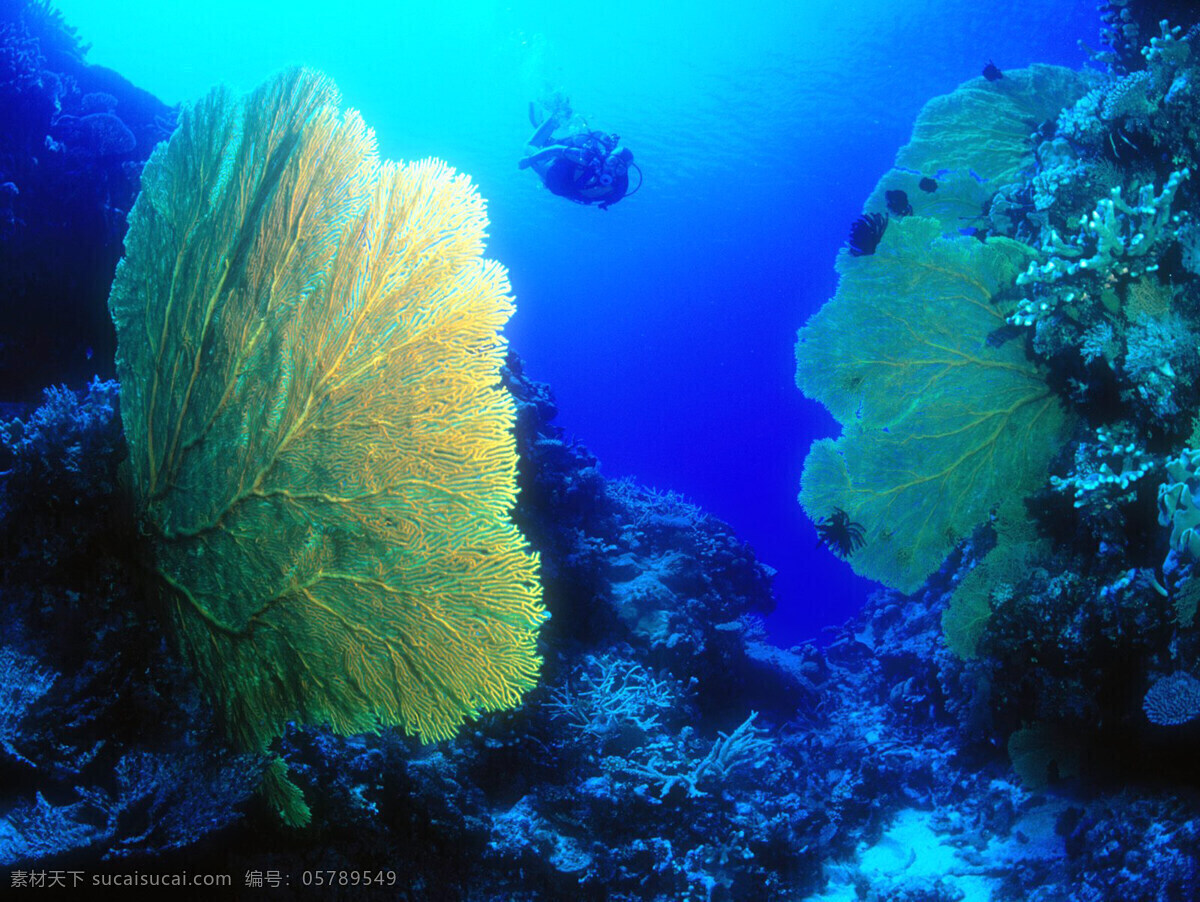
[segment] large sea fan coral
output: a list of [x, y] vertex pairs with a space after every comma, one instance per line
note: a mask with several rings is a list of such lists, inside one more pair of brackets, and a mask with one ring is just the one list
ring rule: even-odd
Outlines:
[[849, 559], [856, 572], [908, 593], [915, 590], [959, 541], [969, 535], [1001, 501], [1031, 493], [1045, 481], [1047, 462], [1068, 435], [1064, 413], [1039, 368], [1016, 342], [993, 346], [987, 336], [1005, 323], [992, 297], [1013, 280], [1029, 253], [1019, 244], [1005, 239], [942, 238], [938, 221], [910, 216], [894, 224], [887, 241], [873, 257], [838, 256], [841, 279], [837, 295], [800, 331], [796, 348], [798, 384], [808, 396], [823, 403], [844, 426], [840, 438], [815, 441], [805, 463], [800, 501], [813, 520], [838, 507], [863, 526], [865, 545]]
[[177, 633], [236, 742], [249, 749], [264, 749], [289, 721], [325, 723], [344, 734], [395, 724], [428, 740], [447, 737], [476, 712], [512, 706], [537, 679], [536, 631], [544, 617], [535, 565], [509, 515], [516, 494], [512, 402], [498, 382], [504, 343], [497, 332], [512, 311], [504, 268], [480, 257], [486, 213], [470, 181], [433, 160], [407, 166], [377, 162], [373, 136], [356, 113], [340, 114], [334, 84], [316, 73], [291, 69], [239, 101], [219, 88], [183, 115], [177, 133], [149, 161], [110, 302], [119, 337], [118, 366], [136, 502]]
[[[981, 77], [969, 80], [950, 93], [931, 99], [918, 115], [910, 141], [898, 152], [894, 167], [881, 178], [864, 207], [868, 209], [883, 208], [888, 192], [903, 191], [912, 202], [915, 214], [938, 219], [950, 235], [965, 226], [983, 226], [985, 208], [990, 198], [1034, 164], [1031, 134], [1037, 124], [1055, 116], [1084, 93], [1091, 82], [1082, 74], [1058, 66], [1034, 65], [1029, 68], [1005, 72], [1004, 80], [992, 83]], [[921, 189], [921, 179], [929, 174], [937, 177], [937, 192], [930, 193]]]
[[[1071, 432], [1071, 421], [1046, 380], [1045, 369], [1028, 357], [1022, 343], [996, 338], [1007, 322], [1000, 298], [1035, 252], [1019, 242], [993, 236], [984, 243], [959, 234], [960, 227], [979, 221], [987, 199], [1016, 180], [1033, 164], [1032, 127], [1084, 93], [1088, 80], [1072, 71], [1048, 65], [1009, 72], [997, 83], [979, 77], [928, 103], [917, 119], [911, 140], [897, 155], [896, 166], [878, 182], [866, 208], [877, 208], [901, 191], [912, 203], [913, 215], [898, 218], [873, 255], [840, 254], [838, 293], [798, 332], [797, 383], [807, 396], [824, 404], [844, 427], [840, 438], [815, 441], [805, 463], [800, 502], [815, 521], [837, 507], [862, 526], [864, 545], [850, 560], [856, 572], [911, 593], [994, 509], [1032, 493], [1044, 482], [1048, 462]], [[937, 173], [937, 192], [921, 190], [928, 173]]]

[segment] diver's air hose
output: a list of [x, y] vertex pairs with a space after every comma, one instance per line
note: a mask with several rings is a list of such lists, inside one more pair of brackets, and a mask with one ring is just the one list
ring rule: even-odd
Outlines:
[[630, 168], [635, 169], [638, 175], [638, 182], [636, 187], [631, 191], [627, 191], [623, 197], [629, 197], [636, 193], [641, 188], [643, 181], [643, 175], [641, 170], [636, 163], [630, 163]]

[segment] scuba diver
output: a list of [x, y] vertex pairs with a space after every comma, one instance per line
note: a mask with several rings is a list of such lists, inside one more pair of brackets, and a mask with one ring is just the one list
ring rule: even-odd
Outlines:
[[[597, 205], [603, 210], [638, 190], [641, 185], [641, 171], [633, 162], [633, 153], [620, 144], [619, 136], [589, 129], [584, 126], [560, 138], [553, 138], [553, 132], [572, 117], [570, 107], [564, 101], [539, 124], [536, 118], [534, 103], [530, 103], [529, 116], [536, 129], [528, 142], [531, 152], [517, 163], [520, 169], [533, 168], [550, 192], [580, 204]], [[637, 169], [639, 180], [633, 192], [629, 191], [629, 168]]]

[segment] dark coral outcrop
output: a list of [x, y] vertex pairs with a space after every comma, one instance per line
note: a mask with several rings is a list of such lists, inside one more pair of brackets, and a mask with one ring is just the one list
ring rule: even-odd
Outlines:
[[155, 145], [172, 131], [176, 112], [114, 71], [86, 63], [86, 48], [50, 4], [39, 0], [5, 0], [0, 5], [0, 213], [0, 401], [35, 401], [43, 386], [64, 381], [78, 385], [95, 374], [112, 378], [115, 334], [104, 303], [122, 247], [126, 216], [139, 189], [139, 171]]
[[46, 391], [43, 405], [24, 417], [0, 422], [0, 555], [4, 601], [0, 622], [0, 862], [14, 866], [52, 862], [65, 866], [121, 859], [149, 863], [170, 850], [187, 847], [233, 821], [255, 785], [262, 762], [228, 751], [182, 665], [165, 649], [155, 613], [145, 607], [140, 562], [131, 556], [133, 522], [118, 490], [122, 458], [116, 384], [96, 381], [80, 394], [61, 387]]

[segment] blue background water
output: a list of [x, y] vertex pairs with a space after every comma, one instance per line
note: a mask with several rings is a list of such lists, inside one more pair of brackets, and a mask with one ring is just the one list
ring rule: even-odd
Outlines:
[[[784, 0], [573, 3], [530, 0], [434, 4], [371, 0], [350, 4], [237, 0], [58, 0], [57, 6], [93, 47], [89, 56], [171, 103], [196, 98], [218, 81], [248, 90], [282, 65], [300, 63], [325, 70], [375, 129], [383, 155], [404, 160], [436, 155], [472, 175], [490, 204], [490, 255], [508, 265], [519, 311], [506, 331], [532, 377], [552, 384], [561, 407], [560, 423], [600, 457], [605, 473], [680, 492], [729, 522], [778, 573], [774, 635], [785, 644], [810, 637], [856, 608], [872, 587], [822, 549], [795, 500], [804, 453], [813, 438], [834, 433], [833, 422], [794, 388], [792, 347], [795, 331], [834, 291], [833, 258], [872, 187], [903, 143], [923, 102], [978, 74], [989, 58], [1004, 70], [1042, 61], [1081, 67], [1087, 60], [1076, 39], [1094, 43], [1098, 28], [1094, 0], [1024, 0], [1019, 4], [877, 0]], [[557, 88], [593, 126], [620, 133], [646, 176], [641, 192], [606, 212], [576, 206], [551, 195], [515, 164], [529, 135], [527, 102]]]

